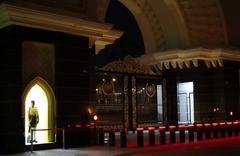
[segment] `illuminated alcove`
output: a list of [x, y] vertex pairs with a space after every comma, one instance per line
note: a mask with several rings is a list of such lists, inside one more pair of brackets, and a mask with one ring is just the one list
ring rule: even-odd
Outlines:
[[31, 105], [31, 101], [34, 100], [35, 102], [35, 107], [37, 108], [39, 116], [39, 122], [37, 125], [36, 130], [40, 130], [35, 133], [37, 144], [43, 144], [48, 143], [55, 142], [55, 136], [53, 131], [49, 131], [46, 129], [50, 129], [55, 128], [55, 99], [54, 94], [51, 88], [45, 80], [40, 77], [37, 77], [33, 80], [27, 85], [23, 94], [23, 100], [22, 98], [23, 104], [23, 112], [25, 127], [25, 143], [26, 145], [30, 144], [29, 139], [30, 138], [29, 127], [28, 112]]

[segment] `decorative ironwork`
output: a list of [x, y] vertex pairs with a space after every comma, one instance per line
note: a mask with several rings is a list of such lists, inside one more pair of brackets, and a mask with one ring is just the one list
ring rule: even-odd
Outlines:
[[156, 89], [154, 84], [153, 83], [149, 84], [147, 83], [145, 87], [145, 91], [147, 96], [152, 98], [155, 94], [156, 93]]
[[113, 94], [114, 92], [114, 86], [112, 82], [110, 81], [107, 81], [103, 82], [102, 86], [102, 90], [104, 94], [108, 96], [109, 95]]
[[149, 67], [144, 65], [137, 62], [136, 62], [134, 58], [130, 56], [126, 56], [123, 60], [114, 61], [114, 62], [108, 64], [101, 69], [105, 71], [117, 72], [130, 73], [147, 74], [156, 74], [151, 71]]
[[128, 92], [128, 77], [126, 74], [124, 77], [124, 127], [127, 128], [129, 127], [129, 123], [128, 114], [129, 110], [128, 107], [129, 103]]
[[133, 75], [132, 77], [132, 81], [131, 79], [132, 83], [132, 123], [133, 121], [132, 125], [133, 123], [133, 128], [137, 128], [137, 111], [136, 96], [136, 79]]

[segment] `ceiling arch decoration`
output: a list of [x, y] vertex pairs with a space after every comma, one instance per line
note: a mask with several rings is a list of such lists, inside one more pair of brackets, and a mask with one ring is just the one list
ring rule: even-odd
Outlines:
[[222, 11], [221, 6], [218, 0], [177, 0], [178, 3], [180, 7], [185, 18], [185, 20], [189, 33], [189, 34], [191, 41], [191, 45], [194, 46], [213, 46], [215, 47], [220, 46], [224, 46], [228, 45], [228, 41], [227, 36], [226, 29], [223, 12]]
[[165, 38], [164, 33], [162, 28], [161, 23], [158, 18], [158, 16], [155, 12], [152, 6], [149, 2], [149, 0], [133, 0], [141, 9], [144, 14], [145, 14], [147, 18], [149, 23], [150, 23], [152, 31], [153, 31], [154, 37], [156, 41], [156, 46], [157, 50], [165, 50], [166, 48], [166, 42], [167, 42]]
[[136, 21], [137, 21], [139, 27], [142, 34], [144, 43], [145, 51], [147, 53], [155, 52], [157, 49], [157, 45], [156, 39], [154, 36], [154, 32], [153, 32], [151, 23], [150, 23], [148, 18], [144, 12], [143, 12], [141, 7], [137, 4], [135, 0], [118, 0], [125, 6], [126, 6], [133, 15], [134, 16]]

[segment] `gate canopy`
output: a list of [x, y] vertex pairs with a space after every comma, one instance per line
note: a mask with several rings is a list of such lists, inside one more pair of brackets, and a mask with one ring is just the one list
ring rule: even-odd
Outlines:
[[164, 51], [143, 55], [141, 57], [137, 58], [137, 61], [147, 65], [152, 66], [157, 70], [170, 69], [171, 67], [175, 69], [178, 68], [182, 69], [185, 67], [184, 66], [188, 68], [197, 67], [200, 60], [204, 61], [205, 64], [207, 68], [210, 68], [223, 67], [223, 60], [227, 60], [240, 62], [240, 52], [235, 50], [225, 49], [211, 49], [201, 48], [197, 48], [195, 49], [189, 49], [183, 50], [179, 49], [175, 50]]

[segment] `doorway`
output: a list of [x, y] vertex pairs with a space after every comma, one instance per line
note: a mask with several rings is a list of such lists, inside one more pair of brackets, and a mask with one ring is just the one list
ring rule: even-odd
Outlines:
[[178, 123], [181, 124], [185, 124], [194, 123], [194, 94], [193, 87], [194, 89], [193, 82], [184, 82], [182, 83], [178, 83], [177, 86], [177, 98], [178, 116]]
[[43, 144], [55, 142], [55, 133], [52, 131], [47, 130], [50, 129], [55, 128], [55, 103], [53, 91], [52, 91], [50, 86], [48, 85], [46, 81], [39, 77], [37, 77], [28, 84], [24, 92], [23, 97], [23, 108], [25, 127], [25, 144], [28, 145], [31, 143], [30, 141], [31, 136], [29, 124], [29, 116], [28, 116], [32, 101], [36, 102], [35, 103], [35, 110], [37, 110], [39, 118], [39, 121], [36, 127], [37, 131], [34, 132], [34, 136], [35, 144]]

